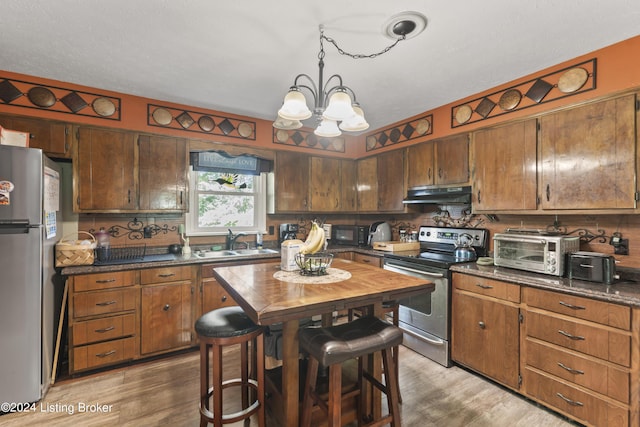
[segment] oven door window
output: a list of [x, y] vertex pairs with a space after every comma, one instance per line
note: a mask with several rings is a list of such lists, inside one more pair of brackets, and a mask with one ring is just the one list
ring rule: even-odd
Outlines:
[[509, 240], [499, 240], [497, 247], [497, 256], [502, 259], [509, 260], [516, 260], [538, 262], [544, 262], [545, 256], [546, 242], [535, 241]]

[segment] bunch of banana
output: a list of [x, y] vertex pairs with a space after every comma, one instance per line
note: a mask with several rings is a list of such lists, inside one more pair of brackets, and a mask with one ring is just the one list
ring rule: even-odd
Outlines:
[[312, 254], [324, 249], [325, 249], [325, 242], [326, 242], [324, 229], [314, 220], [312, 223], [311, 229], [303, 246], [300, 251], [300, 253], [305, 254]]

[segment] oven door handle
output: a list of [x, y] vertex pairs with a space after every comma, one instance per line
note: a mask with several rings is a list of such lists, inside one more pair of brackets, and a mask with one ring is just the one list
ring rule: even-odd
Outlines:
[[412, 272], [418, 274], [426, 275], [427, 276], [437, 278], [443, 278], [445, 274], [439, 273], [434, 273], [422, 270], [415, 269], [394, 264], [390, 263], [389, 266], [396, 269]]
[[424, 335], [419, 335], [412, 331], [405, 329], [401, 328], [404, 333], [409, 335], [417, 339], [425, 341], [433, 345], [442, 346], [446, 344], [445, 340], [440, 339], [436, 340], [430, 338]]
[[513, 237], [501, 236], [499, 237], [494, 237], [494, 240], [499, 241], [505, 241], [523, 243], [536, 243], [536, 241], [540, 244], [545, 245], [547, 241], [540, 239], [542, 240], [538, 240], [534, 238], [529, 239]]

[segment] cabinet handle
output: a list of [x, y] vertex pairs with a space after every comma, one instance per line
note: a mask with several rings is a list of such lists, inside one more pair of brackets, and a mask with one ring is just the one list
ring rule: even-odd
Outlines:
[[368, 259], [362, 259], [361, 261], [364, 263], [367, 263], [372, 262]]
[[180, 200], [179, 198], [180, 202], [179, 201], [181, 207], [183, 204], [183, 192], [181, 189], [180, 194]]
[[116, 353], [115, 349], [104, 353], [96, 354], [96, 357], [98, 357], [102, 358], [107, 357]]
[[101, 284], [114, 282], [117, 280], [115, 279], [106, 279], [102, 280], [96, 280], [95, 283], [97, 283]]
[[442, 178], [443, 174], [442, 168], [439, 168], [438, 171], [438, 177], [441, 178]]
[[432, 177], [432, 172], [431, 168], [428, 168], [428, 178], [431, 179]]
[[227, 297], [228, 296], [224, 295], [221, 297], [221, 301], [223, 302], [226, 302], [227, 301]]
[[550, 201], [550, 186], [551, 185], [547, 184], [546, 189], [546, 200], [549, 201]]
[[558, 334], [559, 333], [564, 336], [573, 340], [585, 340], [585, 337], [581, 336], [576, 336], [566, 332], [562, 330], [558, 330]]
[[486, 324], [482, 321], [480, 321], [479, 320], [478, 325], [481, 329], [485, 329], [486, 328]]
[[105, 333], [114, 330], [115, 328], [114, 326], [110, 326], [102, 329], [96, 329], [95, 332], [98, 333]]
[[559, 301], [559, 304], [565, 307], [576, 310], [584, 310], [587, 308], [583, 306], [579, 306], [564, 302], [565, 301]]
[[478, 202], [480, 205], [481, 201], [481, 192], [479, 189], [477, 195]]
[[555, 394], [562, 399], [567, 403], [570, 405], [575, 406], [584, 406], [584, 404], [582, 402], [576, 401], [569, 399], [558, 392], [558, 393]]
[[97, 303], [94, 305], [99, 306], [106, 306], [116, 304], [117, 301], [113, 300], [111, 301]]
[[165, 304], [163, 308], [163, 311], [169, 311], [171, 307], [169, 304]]
[[477, 283], [476, 286], [481, 288], [484, 289], [493, 289], [493, 286], [480, 284], [481, 283]]
[[131, 203], [131, 191], [129, 188], [128, 193], [128, 203]]
[[567, 366], [560, 362], [557, 362], [558, 366], [564, 369], [573, 374], [584, 374], [584, 371], [579, 370], [571, 368]]
[[159, 277], [164, 278], [175, 276], [175, 273], [167, 273], [163, 274], [159, 274]]

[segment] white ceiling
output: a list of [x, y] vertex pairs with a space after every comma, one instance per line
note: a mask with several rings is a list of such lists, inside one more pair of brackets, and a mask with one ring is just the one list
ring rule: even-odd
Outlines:
[[346, 1], [254, 0], [4, 0], [0, 17], [0, 69], [160, 100], [272, 120], [296, 74], [306, 73], [318, 79], [319, 24], [324, 24], [326, 36], [333, 37], [346, 52], [368, 54], [381, 50], [393, 41], [382, 34], [383, 23], [393, 15], [406, 11], [419, 11], [429, 19], [426, 31], [377, 58], [355, 60], [341, 54], [325, 41], [325, 77], [338, 72], [356, 93], [372, 128], [376, 129], [640, 34], [640, 2], [636, 0], [461, 0]]

